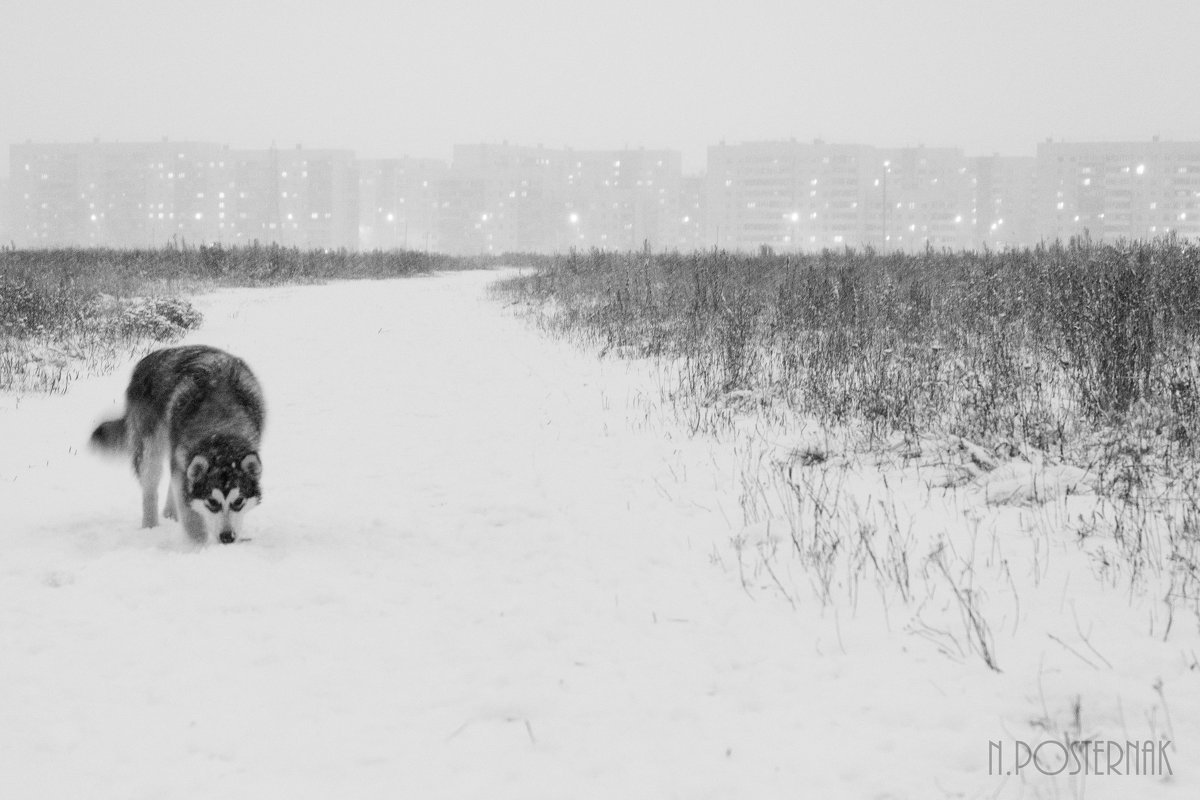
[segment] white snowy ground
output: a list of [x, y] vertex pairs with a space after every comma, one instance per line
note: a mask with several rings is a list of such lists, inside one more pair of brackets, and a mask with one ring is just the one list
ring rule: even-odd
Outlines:
[[[1200, 707], [1197, 619], [1180, 613], [1167, 640], [1147, 633], [1160, 611], [1118, 589], [1101, 592], [1087, 571], [1071, 572], [1071, 541], [1054, 541], [1052, 524], [1034, 538], [1039, 587], [987, 600], [1000, 674], [970, 651], [958, 607], [885, 608], [867, 582], [855, 602], [822, 606], [784, 546], [772, 560], [739, 563], [734, 537], [762, 549], [780, 533], [743, 527], [745, 449], [733, 441], [691, 440], [644, 406], [657, 390], [646, 367], [604, 360], [539, 335], [483, 292], [491, 274], [469, 273], [410, 280], [219, 292], [199, 299], [207, 323], [188, 339], [232, 349], [254, 366], [269, 398], [263, 505], [249, 518], [251, 542], [193, 549], [175, 525], [140, 531], [138, 490], [126, 464], [102, 461], [82, 447], [95, 421], [118, 414], [127, 368], [108, 378], [78, 381], [65, 397], [0, 397], [0, 796], [16, 798], [695, 798], [1196, 797]], [[1172, 777], [989, 775], [989, 741], [1028, 740], [1071, 729], [1078, 697], [1084, 735], [1113, 740], [1173, 734]], [[1024, 511], [982, 505], [975, 521], [1019, 554]], [[942, 633], [913, 633], [916, 618]]]

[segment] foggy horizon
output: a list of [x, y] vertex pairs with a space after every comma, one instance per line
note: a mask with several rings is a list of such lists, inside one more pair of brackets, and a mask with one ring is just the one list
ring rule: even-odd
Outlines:
[[1187, 141], [1200, 138], [1200, 107], [1180, 101], [1179, 82], [1191, 69], [1189, 33], [1200, 20], [1200, 7], [1176, 0], [981, 4], [926, 0], [905, 4], [855, 0], [832, 7], [760, 2], [702, 8], [684, 2], [539, 5], [528, 0], [478, 7], [461, 1], [424, 5], [352, 0], [335, 5], [262, 3], [248, 9], [228, 0], [163, 7], [141, 0], [122, 4], [15, 0], [3, 16], [8, 37], [0, 56], [0, 107], [5, 108], [0, 169], [8, 171], [8, 144], [34, 142], [212, 141], [238, 148], [292, 147], [349, 149], [362, 158], [450, 158], [454, 144], [497, 143], [598, 150], [645, 147], [680, 151], [685, 173], [702, 171], [710, 144], [796, 139], [895, 147], [958, 147], [969, 155], [1033, 156], [1039, 141]]

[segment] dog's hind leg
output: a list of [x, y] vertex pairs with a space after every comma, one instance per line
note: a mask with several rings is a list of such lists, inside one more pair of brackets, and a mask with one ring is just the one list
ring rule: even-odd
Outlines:
[[134, 465], [142, 488], [143, 510], [142, 528], [152, 528], [158, 525], [158, 491], [162, 476], [165, 451], [163, 437], [156, 435], [139, 438], [135, 445], [134, 454]]

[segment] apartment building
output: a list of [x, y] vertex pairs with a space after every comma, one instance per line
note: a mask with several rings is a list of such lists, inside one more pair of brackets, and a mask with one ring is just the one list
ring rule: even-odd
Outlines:
[[611, 249], [638, 249], [648, 243], [653, 250], [671, 247], [677, 238], [682, 180], [680, 152], [666, 150], [638, 149], [581, 151], [567, 150], [566, 207], [572, 242], [575, 246]]
[[707, 241], [704, 221], [706, 214], [706, 178], [702, 175], [681, 176], [678, 213], [679, 221], [675, 229], [675, 240], [665, 245], [670, 249], [688, 252], [711, 247], [714, 243]]
[[403, 158], [399, 159], [372, 159], [359, 161], [359, 221], [358, 242], [361, 249], [407, 249], [436, 250], [439, 246], [437, 235], [438, 187], [448, 171], [447, 163], [434, 159]]
[[456, 145], [452, 166], [440, 183], [438, 209], [439, 241], [447, 252], [561, 251], [571, 247], [619, 249], [639, 248], [647, 241], [654, 249], [678, 246], [682, 182], [680, 153], [673, 151], [637, 149], [605, 150], [579, 150], [499, 144]]
[[918, 147], [875, 150], [873, 154], [871, 187], [864, 241], [888, 250], [896, 249], [913, 252], [925, 249], [962, 249], [973, 245], [976, 213], [975, 192], [977, 181], [963, 152], [956, 148]]
[[233, 230], [221, 240], [237, 243], [265, 241], [304, 248], [357, 248], [359, 243], [359, 193], [358, 168], [352, 150], [308, 149], [298, 146], [289, 149], [238, 150], [231, 153], [234, 171], [232, 196], [227, 195], [226, 218], [232, 220]]
[[798, 248], [799, 231], [796, 227], [801, 217], [797, 204], [801, 185], [805, 183], [802, 175], [796, 174], [797, 153], [801, 145], [794, 141], [786, 142], [756, 142], [733, 145], [722, 143], [708, 148], [706, 206], [708, 210], [705, 238], [722, 249], [752, 250], [762, 246], [792, 249]]
[[1099, 143], [1070, 143], [1046, 141], [1037, 147], [1037, 189], [1035, 210], [1039, 234], [1046, 239], [1064, 239], [1085, 234], [1101, 239], [1148, 238], [1173, 232], [1186, 237], [1200, 236], [1200, 142], [1164, 142], [1157, 139], [1147, 142]]
[[357, 247], [358, 234], [356, 169], [351, 151], [263, 150], [234, 151], [224, 144], [163, 141], [151, 143], [24, 144], [11, 146], [10, 165], [14, 239], [24, 246], [84, 246], [151, 247], [170, 242], [221, 242], [233, 244], [262, 240], [306, 247]]
[[13, 237], [21, 244], [31, 246], [92, 245], [133, 246], [156, 246], [171, 241], [213, 241], [219, 239], [218, 196], [228, 187], [230, 178], [229, 149], [217, 144], [161, 141], [156, 143], [24, 144], [11, 146], [10, 164]]
[[6, 176], [0, 176], [0, 246], [9, 246], [14, 236], [12, 225], [12, 213], [8, 180]]
[[1036, 216], [1036, 159], [1032, 157], [1006, 157], [995, 155], [970, 159], [975, 179], [974, 237], [972, 247], [984, 246], [996, 250], [1023, 246], [1035, 243], [1038, 239]]
[[1042, 143], [1035, 157], [967, 157], [959, 148], [891, 148], [790, 140], [711, 145], [706, 175], [684, 177], [678, 151], [645, 149], [581, 150], [502, 144], [456, 145], [451, 163], [430, 159], [357, 159], [351, 150], [289, 148], [238, 150], [210, 142], [163, 141], [149, 143], [13, 144], [3, 220], [10, 239], [20, 246], [158, 246], [168, 242], [276, 243], [307, 248], [417, 248], [453, 253], [550, 252], [576, 248], [685, 250], [713, 247], [752, 251], [764, 246], [785, 252], [857, 246], [905, 250], [1016, 247], [1086, 234], [1098, 239], [1200, 236], [1200, 142]]
[[455, 145], [452, 167], [443, 179], [439, 209], [439, 224], [447, 251], [456, 253], [536, 251], [565, 247], [570, 234], [567, 211], [567, 159], [564, 151], [538, 146], [534, 147], [503, 144]]
[[819, 140], [807, 144], [794, 141], [719, 145], [709, 149], [708, 193], [708, 238], [719, 246], [747, 250], [763, 246], [809, 251], [853, 245], [868, 245], [888, 249], [915, 249], [969, 246], [972, 236], [974, 177], [962, 152], [952, 148], [916, 148], [882, 149], [858, 145], [829, 144]]

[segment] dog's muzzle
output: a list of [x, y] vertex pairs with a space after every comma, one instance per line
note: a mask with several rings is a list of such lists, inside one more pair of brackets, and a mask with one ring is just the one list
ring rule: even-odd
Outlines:
[[229, 544], [234, 542], [236, 538], [235, 534], [231, 531], [220, 532], [219, 539], [222, 544]]

